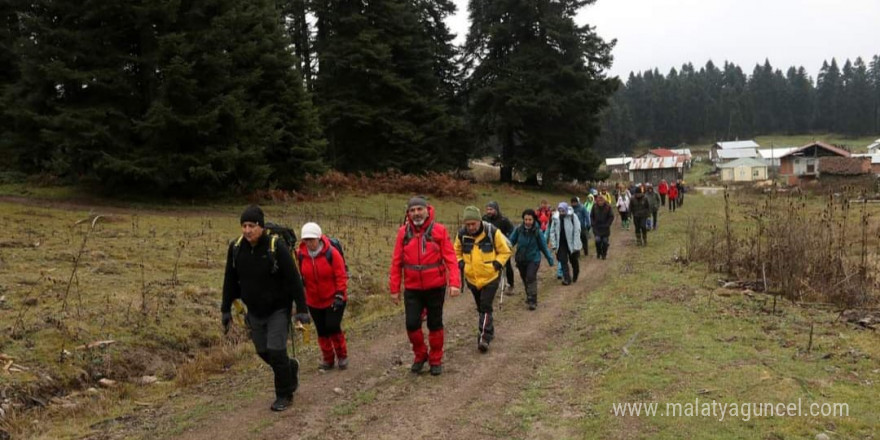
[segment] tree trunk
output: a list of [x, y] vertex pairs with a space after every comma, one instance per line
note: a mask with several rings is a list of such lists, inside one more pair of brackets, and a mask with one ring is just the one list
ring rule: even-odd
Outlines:
[[500, 176], [501, 178], [501, 182], [506, 183], [510, 183], [512, 182], [513, 174], [513, 168], [510, 166], [506, 166], [502, 165], [501, 168]]

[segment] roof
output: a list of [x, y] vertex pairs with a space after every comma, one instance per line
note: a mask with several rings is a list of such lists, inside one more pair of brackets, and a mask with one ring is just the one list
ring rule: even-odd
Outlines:
[[689, 148], [685, 148], [683, 149], [671, 149], [672, 152], [677, 155], [683, 155], [688, 157], [692, 156], [691, 152]]
[[880, 147], [880, 139], [877, 139], [871, 144], [867, 147], [868, 150], [873, 149]]
[[874, 164], [880, 164], [880, 154], [872, 154], [868, 153], [870, 154], [852, 154], [851, 158], [852, 157], [870, 157], [871, 159], [871, 163]]
[[682, 168], [686, 157], [682, 156], [673, 156], [671, 157], [664, 157], [648, 158], [646, 157], [634, 159], [630, 164], [630, 171], [655, 169]]
[[803, 146], [796, 149], [780, 157], [780, 158], [789, 156], [794, 155], [802, 151], [810, 148], [816, 146], [843, 157], [850, 157], [851, 153], [847, 151], [829, 144], [819, 141], [815, 141]]
[[723, 150], [735, 149], [750, 148], [758, 148], [761, 146], [752, 140], [747, 140], [745, 141], [737, 141], [717, 142], [713, 145], [718, 147]]
[[787, 154], [801, 147], [776, 147], [778, 148], [762, 149], [757, 150], [759, 156], [764, 159], [778, 159], [782, 156]]
[[676, 155], [673, 151], [668, 149], [663, 148], [659, 148], [655, 149], [652, 149], [647, 152], [655, 155], [659, 157], [672, 157]]
[[628, 157], [618, 157], [616, 158], [606, 158], [605, 161], [606, 166], [617, 166], [629, 164], [634, 158]]
[[767, 165], [764, 161], [757, 159], [748, 157], [737, 159], [732, 161], [718, 166], [718, 168], [732, 168], [745, 166], [750, 167], [767, 167]]
[[750, 158], [756, 158], [758, 155], [757, 150], [753, 148], [746, 149], [720, 150], [718, 152], [718, 157], [723, 160], [726, 159], [736, 159], [749, 157]]

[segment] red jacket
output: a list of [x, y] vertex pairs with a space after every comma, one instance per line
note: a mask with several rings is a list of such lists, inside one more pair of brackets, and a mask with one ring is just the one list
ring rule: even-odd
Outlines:
[[549, 224], [552, 219], [552, 210], [548, 207], [547, 209], [543, 209], [539, 207], [536, 211], [537, 211], [538, 220], [542, 231], [546, 231]]
[[668, 195], [670, 199], [676, 199], [678, 195], [678, 191], [675, 185], [669, 185]]
[[668, 193], [669, 186], [668, 185], [665, 181], [661, 181], [658, 186], [658, 193], [662, 195], [664, 195]]
[[[322, 236], [320, 240], [323, 244], [321, 252], [312, 259], [304, 242], [300, 244], [297, 256], [299, 262], [301, 275], [305, 291], [306, 304], [310, 307], [320, 309], [332, 307], [337, 292], [341, 292], [347, 302], [347, 277], [344, 259], [335, 248], [331, 245], [327, 236]], [[328, 249], [331, 254], [330, 261], [328, 261], [327, 255]]]
[[[446, 228], [441, 224], [435, 222], [435, 214], [433, 206], [428, 206], [428, 219], [420, 226], [414, 225], [408, 214], [405, 224], [398, 231], [390, 269], [390, 293], [399, 294], [401, 290], [401, 273], [403, 277], [404, 288], [410, 290], [426, 290], [449, 286], [460, 288], [461, 284], [460, 275], [452, 242], [449, 237]], [[426, 232], [430, 229], [430, 240], [428, 240]]]

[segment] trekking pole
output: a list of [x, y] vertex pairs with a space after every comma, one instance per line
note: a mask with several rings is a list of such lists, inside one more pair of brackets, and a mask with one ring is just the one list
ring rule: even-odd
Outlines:
[[499, 309], [502, 304], [503, 304], [504, 292], [506, 288], [506, 267], [503, 267], [500, 273], [500, 277], [501, 277], [499, 285], [501, 292], [501, 294], [499, 304]]

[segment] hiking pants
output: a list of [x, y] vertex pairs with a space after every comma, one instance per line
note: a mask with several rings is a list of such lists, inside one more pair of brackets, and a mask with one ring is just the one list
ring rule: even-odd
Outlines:
[[669, 201], [669, 211], [674, 212], [675, 212], [676, 208], [676, 199], [672, 198], [670, 198]]
[[597, 254], [600, 256], [607, 256], [607, 252], [610, 245], [610, 236], [603, 236], [595, 235], [595, 239]]
[[[414, 354], [414, 362], [423, 362], [427, 359], [430, 365], [440, 365], [442, 361], [444, 340], [444, 334], [442, 314], [446, 291], [446, 286], [434, 289], [426, 290], [415, 290], [405, 289], [404, 294], [404, 300], [407, 332]], [[430, 353], [424, 339], [424, 334], [422, 328], [422, 310], [427, 310], [428, 343], [430, 344]]]
[[638, 245], [647, 245], [647, 217], [638, 216], [634, 216], [633, 218], [635, 226], [635, 232]]
[[317, 308], [309, 307], [310, 314], [315, 324], [318, 336], [318, 342], [325, 364], [332, 365], [335, 359], [343, 359], [347, 358], [347, 345], [344, 333], [342, 332], [341, 325], [346, 303], [341, 307], [334, 311], [332, 307], [322, 308]]
[[652, 228], [656, 230], [658, 226], [658, 211], [659, 210], [656, 209], [652, 210]]
[[[563, 272], [563, 281], [569, 283], [578, 279], [579, 273], [579, 251], [569, 252], [567, 246], [564, 246], [557, 250], [557, 259], [562, 266]], [[568, 267], [570, 263], [571, 268]]]
[[517, 267], [524, 286], [525, 286], [526, 298], [526, 302], [529, 304], [537, 305], [537, 275], [540, 265], [540, 261], [536, 262], [525, 262], [517, 263]]
[[473, 295], [477, 309], [478, 315], [478, 342], [490, 342], [494, 337], [493, 308], [493, 302], [501, 279], [497, 278], [480, 289], [468, 282], [468, 286]]
[[252, 340], [258, 355], [272, 368], [274, 375], [274, 382], [276, 397], [290, 397], [294, 391], [294, 379], [298, 371], [298, 363], [288, 358], [287, 349], [288, 330], [290, 323], [290, 309], [280, 309], [265, 317], [257, 317], [250, 314], [246, 315], [246, 322], [250, 330]]
[[511, 261], [511, 259], [507, 259], [509, 260], [505, 263], [505, 270], [506, 280], [508, 288], [513, 289], [514, 285], [515, 276]]
[[[580, 234], [580, 236], [582, 244], [588, 243], [589, 236], [589, 232], [590, 228], [588, 227], [582, 227]], [[588, 246], [584, 245], [583, 247], [584, 255], [588, 255]]]
[[665, 206], [666, 204], [666, 194], [660, 194], [661, 204], [661, 206]]

